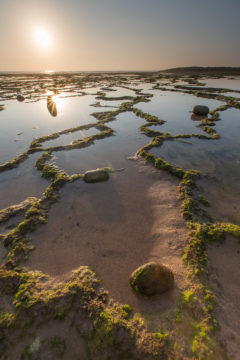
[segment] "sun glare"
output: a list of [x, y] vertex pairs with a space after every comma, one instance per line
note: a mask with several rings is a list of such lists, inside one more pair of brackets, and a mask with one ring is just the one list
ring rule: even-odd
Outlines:
[[47, 30], [43, 29], [38, 29], [36, 32], [35, 37], [38, 44], [40, 46], [43, 48], [46, 48], [50, 46], [51, 44], [51, 38]]
[[63, 98], [59, 97], [59, 95], [54, 95], [53, 94], [52, 99], [55, 103], [57, 107], [61, 107], [62, 109], [63, 102]]

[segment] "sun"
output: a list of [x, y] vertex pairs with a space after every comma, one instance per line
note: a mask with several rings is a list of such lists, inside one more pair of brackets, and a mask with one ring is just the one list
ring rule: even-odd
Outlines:
[[48, 48], [51, 44], [51, 38], [47, 30], [43, 29], [38, 29], [35, 34], [35, 38], [39, 46], [41, 46], [43, 48]]

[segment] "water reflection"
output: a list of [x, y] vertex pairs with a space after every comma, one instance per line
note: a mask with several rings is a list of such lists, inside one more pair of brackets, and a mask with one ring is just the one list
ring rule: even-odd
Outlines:
[[208, 116], [197, 115], [193, 113], [191, 115], [191, 120], [196, 121], [200, 121]]
[[54, 100], [54, 96], [52, 95], [51, 95], [47, 97], [47, 108], [50, 114], [54, 117], [58, 116], [57, 115], [57, 108], [56, 104]]

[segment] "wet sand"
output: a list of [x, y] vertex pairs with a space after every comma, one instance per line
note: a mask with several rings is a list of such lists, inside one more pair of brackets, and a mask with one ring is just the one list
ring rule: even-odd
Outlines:
[[238, 182], [233, 182], [228, 184], [224, 184], [219, 182], [214, 179], [208, 178], [198, 180], [198, 184], [202, 190], [210, 205], [207, 209], [208, 214], [214, 219], [219, 220], [225, 222], [230, 222], [236, 224], [240, 224], [240, 190]]
[[[35, 358], [47, 360], [59, 359], [66, 360], [72, 359], [77, 360], [87, 360], [87, 356], [84, 342], [79, 335], [79, 329], [84, 326], [84, 320], [77, 318], [77, 321], [71, 315], [68, 321], [62, 320], [61, 322], [51, 321], [46, 324], [44, 324], [39, 328], [33, 330], [27, 339], [19, 339], [17, 343], [13, 343], [9, 353], [11, 359], [21, 359], [24, 357], [18, 357], [18, 354], [21, 354], [22, 349], [31, 344], [35, 343]], [[50, 343], [55, 340], [55, 347]], [[76, 323], [82, 320], [81, 326]], [[72, 326], [73, 322], [76, 328]]]
[[[109, 182], [94, 184], [86, 184], [82, 181], [68, 185], [62, 190], [60, 201], [50, 209], [48, 223], [40, 228], [31, 236], [35, 249], [30, 255], [26, 265], [31, 269], [36, 269], [62, 280], [69, 276], [72, 270], [82, 265], [87, 265], [96, 272], [104, 287], [116, 301], [132, 305], [134, 310], [146, 314], [146, 319], [159, 312], [161, 316], [175, 307], [179, 299], [180, 292], [185, 288], [186, 271], [182, 263], [183, 248], [187, 239], [187, 231], [185, 223], [180, 213], [180, 202], [177, 198], [177, 180], [165, 173], [139, 162], [127, 161], [125, 171], [112, 174]], [[149, 300], [136, 296], [129, 286], [129, 276], [134, 269], [150, 260], [159, 261], [171, 267], [175, 276], [175, 287], [167, 293]], [[154, 328], [154, 320], [150, 323]]]
[[6, 255], [7, 252], [3, 244], [2, 243], [1, 241], [0, 246], [0, 264], [2, 264]]
[[227, 350], [232, 360], [238, 360], [239, 358], [240, 339], [239, 335], [240, 331], [240, 310], [239, 306], [240, 302], [239, 281], [240, 275], [240, 245], [237, 240], [229, 236], [223, 243], [217, 243], [210, 246], [209, 253], [209, 262], [210, 278], [213, 289], [216, 296], [216, 305], [215, 314], [220, 327], [220, 331], [218, 335], [220, 341], [220, 345]]

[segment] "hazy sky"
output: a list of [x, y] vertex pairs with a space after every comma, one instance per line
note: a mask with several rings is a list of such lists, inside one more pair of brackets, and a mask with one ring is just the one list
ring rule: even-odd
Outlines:
[[171, 67], [196, 65], [205, 66], [240, 66], [240, 48], [239, 44], [240, 22], [240, 0], [0, 0], [0, 71], [13, 71], [64, 70], [68, 71], [81, 70], [157, 70]]

